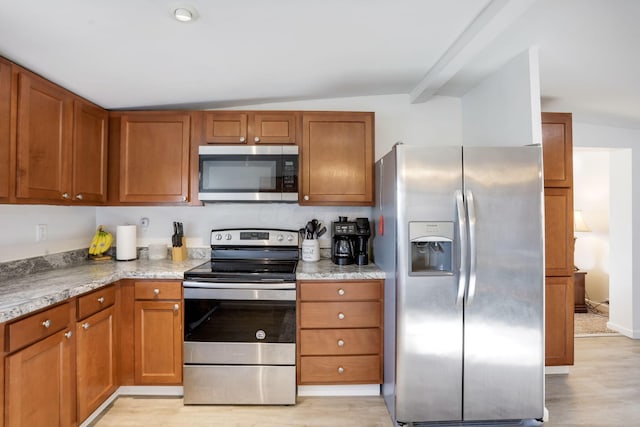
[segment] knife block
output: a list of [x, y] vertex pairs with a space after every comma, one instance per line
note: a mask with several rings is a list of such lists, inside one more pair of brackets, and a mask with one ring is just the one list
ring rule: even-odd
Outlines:
[[182, 236], [182, 246], [178, 247], [172, 247], [172, 260], [175, 262], [183, 261], [187, 259], [187, 255], [186, 238]]

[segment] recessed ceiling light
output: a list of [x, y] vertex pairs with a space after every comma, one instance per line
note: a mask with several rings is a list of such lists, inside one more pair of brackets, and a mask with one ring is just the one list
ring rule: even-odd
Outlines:
[[194, 8], [186, 7], [186, 6], [182, 6], [174, 9], [173, 11], [173, 15], [175, 19], [181, 22], [190, 22], [196, 19], [198, 15]]

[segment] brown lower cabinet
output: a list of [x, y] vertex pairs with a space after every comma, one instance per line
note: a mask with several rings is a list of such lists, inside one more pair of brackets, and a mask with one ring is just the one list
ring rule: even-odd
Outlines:
[[[545, 341], [545, 358], [547, 366], [553, 366], [573, 364], [574, 354], [574, 326], [573, 321], [574, 301], [573, 276], [568, 277], [546, 277], [545, 282], [545, 322], [546, 326]], [[571, 322], [566, 320], [571, 318]]]
[[117, 388], [115, 344], [115, 325], [114, 314], [115, 286], [110, 286], [80, 297], [78, 301], [78, 319], [76, 326], [77, 349], [76, 353], [77, 393], [77, 403], [78, 421], [82, 422], [106, 400]]
[[182, 385], [182, 360], [183, 348], [182, 286], [180, 281], [147, 281], [134, 283], [136, 300], [134, 304], [135, 332], [135, 349], [134, 378], [136, 384], [145, 385]]
[[342, 281], [300, 281], [298, 287], [298, 384], [302, 385], [367, 384], [378, 384], [382, 382], [383, 311], [383, 280], [344, 280]]
[[[73, 358], [75, 347], [75, 338], [69, 321], [72, 317], [73, 308], [71, 303], [65, 303], [53, 308], [41, 311], [25, 318], [9, 323], [6, 330], [8, 341], [5, 347], [9, 353], [5, 358], [5, 401], [5, 425], [12, 427], [27, 426], [31, 427], [70, 426], [76, 424], [76, 416], [75, 387], [74, 383], [75, 367]], [[63, 312], [67, 313], [66, 319], [59, 315]]]

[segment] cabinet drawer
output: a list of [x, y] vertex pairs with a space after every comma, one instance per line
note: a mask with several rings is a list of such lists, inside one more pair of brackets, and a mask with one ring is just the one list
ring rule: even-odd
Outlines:
[[135, 282], [134, 293], [136, 300], [146, 299], [144, 300], [178, 300], [182, 299], [182, 289], [181, 282], [167, 281], [147, 281], [143, 282]]
[[357, 281], [335, 282], [330, 281], [312, 282], [300, 282], [300, 297], [301, 301], [339, 301], [343, 300], [347, 301], [362, 300], [374, 300], [382, 298], [382, 281], [374, 280], [376, 281]]
[[326, 357], [310, 356], [300, 357], [300, 384], [351, 383], [381, 383], [381, 360], [379, 356], [375, 355], [369, 356], [330, 356]]
[[381, 323], [381, 307], [380, 302], [304, 302], [300, 303], [300, 310], [301, 328], [346, 328], [369, 327], [379, 327]]
[[115, 300], [115, 290], [114, 286], [109, 286], [82, 296], [77, 299], [77, 318], [82, 319], [114, 304]]
[[11, 352], [35, 342], [67, 327], [70, 320], [70, 310], [68, 304], [62, 304], [20, 320], [8, 325], [8, 351]]
[[379, 354], [381, 349], [381, 331], [377, 328], [371, 328], [369, 329], [337, 329], [301, 330], [300, 335], [300, 355], [354, 355]]

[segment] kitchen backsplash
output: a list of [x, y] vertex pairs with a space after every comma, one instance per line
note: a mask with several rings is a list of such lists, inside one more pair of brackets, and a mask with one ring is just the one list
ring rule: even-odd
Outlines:
[[58, 268], [62, 268], [83, 263], [89, 262], [87, 258], [88, 252], [88, 248], [69, 251], [47, 255], [34, 257], [25, 259], [0, 263], [0, 278], [7, 279], [18, 276], [42, 272]]

